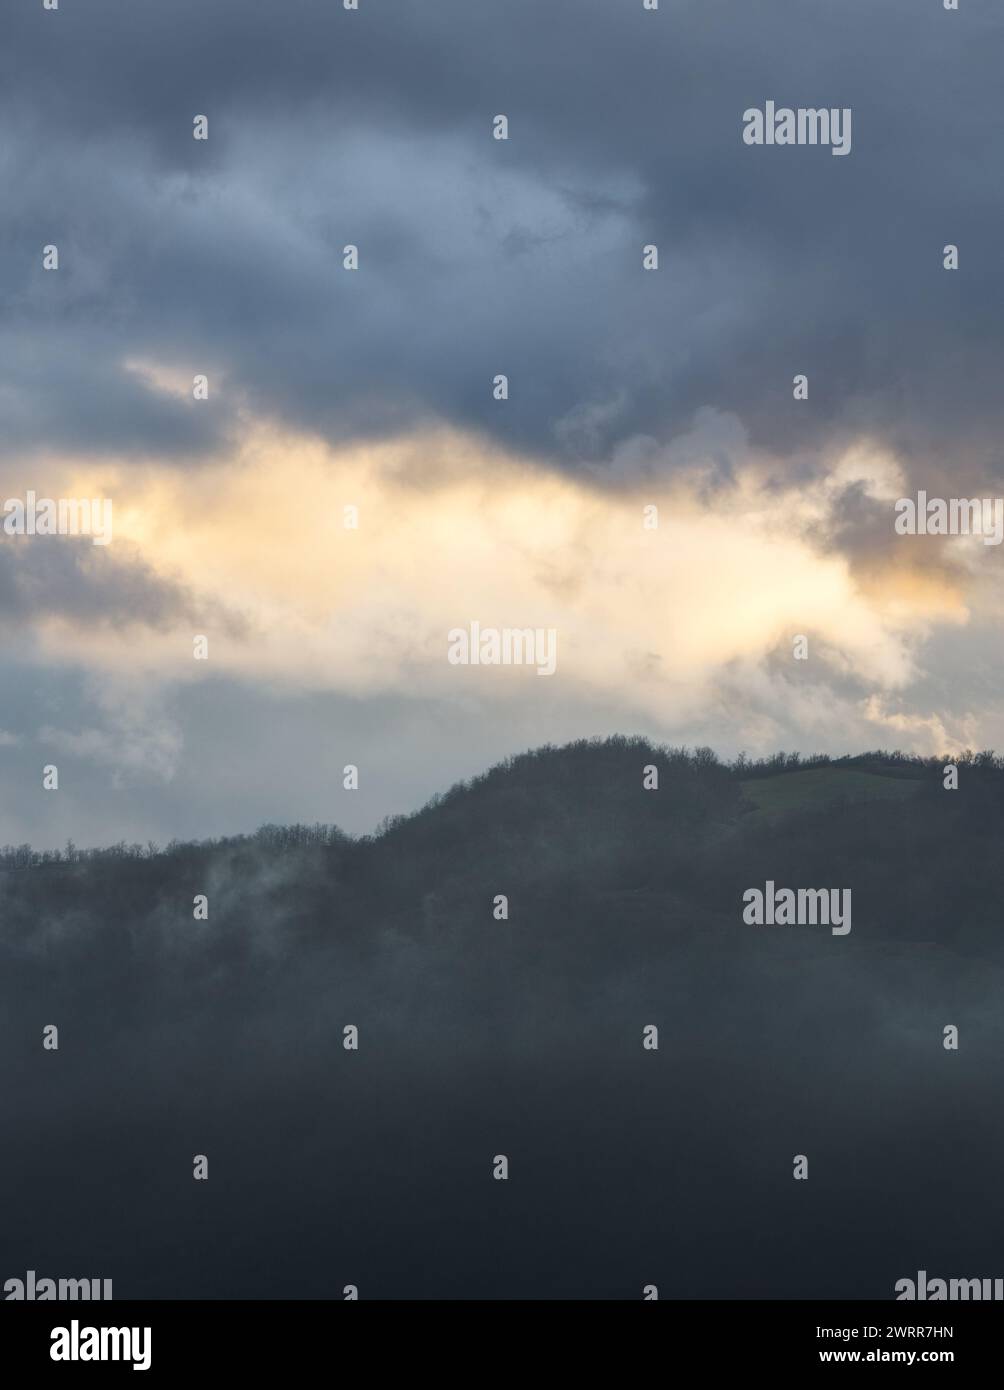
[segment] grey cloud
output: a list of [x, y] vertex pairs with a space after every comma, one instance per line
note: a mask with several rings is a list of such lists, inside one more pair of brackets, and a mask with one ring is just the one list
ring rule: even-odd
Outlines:
[[109, 548], [95, 546], [89, 536], [0, 537], [0, 624], [22, 626], [26, 623], [49, 616], [92, 624], [136, 625], [164, 631], [183, 621], [204, 622], [211, 617], [219, 629], [239, 637], [246, 633], [246, 623], [238, 612], [222, 609], [215, 599], [208, 609], [180, 584], [158, 575], [136, 555], [114, 556]]
[[[918, 476], [976, 475], [992, 461], [1001, 428], [999, 194], [989, 177], [998, 135], [999, 11], [973, 0], [957, 16], [898, 0], [878, 10], [861, 0], [781, 14], [773, 4], [667, 6], [656, 14], [603, 3], [364, 5], [357, 14], [304, 2], [257, 6], [179, 2], [171, 6], [98, 4], [49, 16], [19, 11], [6, 23], [4, 111], [23, 185], [3, 235], [13, 329], [33, 322], [41, 347], [7, 396], [19, 441], [28, 444], [28, 414], [47, 401], [38, 436], [199, 456], [220, 437], [238, 400], [334, 439], [385, 431], [440, 415], [567, 464], [600, 460], [637, 434], [672, 440], [704, 405], [737, 414], [754, 442], [795, 458], [866, 431], [900, 449]], [[741, 113], [765, 100], [854, 108], [854, 151], [838, 161], [817, 149], [746, 149], [740, 140]], [[212, 411], [194, 414], [123, 384], [114, 364], [127, 352], [217, 363], [229, 386]], [[85, 294], [39, 324], [36, 294], [25, 303], [21, 274], [60, 219], [87, 259], [94, 325]], [[340, 271], [340, 248], [359, 243], [364, 267], [355, 277]], [[502, 408], [490, 398], [494, 372], [511, 375], [511, 400]], [[212, 123], [208, 146], [191, 141], [191, 116], [205, 111]], [[488, 138], [497, 110], [511, 117], [508, 145]], [[641, 271], [641, 245], [660, 244], [660, 272]], [[960, 244], [962, 271], [941, 270], [941, 247]], [[791, 400], [791, 377], [810, 375], [810, 403]], [[50, 382], [42, 365], [55, 357], [64, 366]], [[76, 159], [87, 161], [87, 180], [70, 176]]]

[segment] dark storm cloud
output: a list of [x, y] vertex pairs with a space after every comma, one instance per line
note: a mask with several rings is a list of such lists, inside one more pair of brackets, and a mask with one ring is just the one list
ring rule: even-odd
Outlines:
[[212, 619], [225, 631], [240, 635], [245, 631], [241, 619], [212, 602], [211, 612], [181, 585], [154, 573], [139, 557], [114, 558], [102, 547], [95, 547], [90, 538], [60, 537], [0, 539], [0, 626], [18, 626], [51, 616], [87, 624], [140, 625], [165, 632], [179, 622]]
[[809, 527], [809, 538], [823, 549], [832, 548], [840, 551], [847, 559], [857, 577], [868, 578], [883, 573], [892, 565], [921, 567], [931, 581], [939, 574], [947, 585], [962, 578], [961, 562], [953, 569], [952, 539], [923, 537], [933, 544], [911, 547], [895, 534], [896, 509], [892, 499], [871, 497], [861, 482], [856, 480], [833, 497], [825, 523]]
[[48, 327], [0, 329], [0, 368], [4, 383], [0, 408], [4, 425], [0, 454], [5, 460], [26, 463], [36, 450], [58, 450], [73, 454], [113, 455], [134, 461], [181, 460], [203, 456], [223, 439], [223, 423], [231, 417], [228, 407], [212, 414], [199, 410], [196, 404], [155, 392], [136, 374], [123, 369], [119, 362], [120, 344], [114, 333], [98, 327], [94, 320], [60, 324], [52, 315]]
[[[393, 429], [436, 414], [564, 461], [601, 458], [638, 433], [672, 439], [703, 405], [737, 413], [756, 443], [799, 457], [861, 431], [885, 439], [924, 477], [946, 470], [977, 476], [993, 465], [1000, 428], [1000, 196], [993, 170], [1003, 126], [998, 98], [1004, 27], [997, 6], [972, 0], [957, 14], [900, 0], [885, 5], [669, 4], [655, 14], [615, 0], [484, 3], [364, 1], [356, 14], [334, 3], [105, 3], [4, 16], [2, 113], [8, 141], [2, 164], [12, 197], [4, 220], [5, 414], [18, 447], [39, 441], [196, 457], [218, 442], [240, 403], [337, 439]], [[742, 111], [765, 103], [853, 108], [853, 150], [746, 148], [740, 138]], [[119, 365], [131, 355], [218, 374], [211, 411], [152, 396]], [[38, 270], [40, 247], [52, 239], [67, 248], [58, 277]], [[341, 270], [341, 246], [359, 244], [363, 268], [356, 276]], [[491, 400], [490, 379], [501, 370], [512, 380], [508, 404]], [[641, 271], [641, 246], [659, 243], [660, 272]], [[209, 144], [191, 140], [192, 116], [210, 116]], [[489, 138], [497, 111], [511, 119], [509, 143]], [[809, 404], [792, 401], [792, 376], [810, 376]], [[942, 270], [942, 246], [959, 244], [962, 270]], [[25, 333], [35, 348], [27, 361], [10, 356]]]

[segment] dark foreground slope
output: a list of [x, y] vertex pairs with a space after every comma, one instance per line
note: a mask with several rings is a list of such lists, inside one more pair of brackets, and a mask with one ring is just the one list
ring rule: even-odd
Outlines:
[[[1000, 898], [1004, 776], [992, 760], [964, 762], [958, 791], [943, 790], [941, 767], [875, 756], [833, 766], [721, 768], [709, 753], [688, 757], [617, 739], [526, 755], [358, 843], [330, 831], [263, 831], [256, 837], [147, 855], [126, 850], [0, 872], [0, 1010], [3, 1221], [0, 1276], [112, 1277], [117, 1297], [339, 1297], [350, 1283], [365, 1297], [639, 1297], [649, 1283], [664, 1297], [892, 1297], [894, 1282], [921, 1269], [948, 1277], [1004, 1276], [999, 1175], [1004, 1161], [1004, 972]], [[745, 926], [741, 894], [772, 879], [780, 886], [851, 888], [853, 930]], [[192, 1180], [194, 1155], [208, 1156], [209, 1181]], [[643, 767], [659, 767], [659, 791], [643, 791]], [[59, 1051], [42, 1049], [47, 1024], [59, 1025]], [[808, 1181], [792, 1180], [794, 1155], [808, 1157]], [[193, 898], [208, 896], [209, 921], [193, 919]], [[959, 1027], [959, 1051], [943, 1048], [945, 1026]], [[493, 1160], [508, 1156], [509, 1180], [493, 1180]], [[342, 1046], [347, 1025], [359, 1028], [358, 1052]], [[492, 916], [498, 894], [508, 895], [508, 921]], [[647, 1026], [658, 1026], [658, 1051], [642, 1048]]]

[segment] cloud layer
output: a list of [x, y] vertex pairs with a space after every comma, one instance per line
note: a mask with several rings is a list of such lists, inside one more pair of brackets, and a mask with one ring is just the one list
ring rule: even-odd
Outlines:
[[[381, 763], [382, 794], [346, 815], [357, 826], [521, 745], [621, 727], [736, 750], [992, 743], [1004, 734], [996, 637], [1000, 557], [960, 539], [895, 538], [889, 509], [904, 490], [973, 496], [1001, 493], [1000, 191], [993, 170], [1001, 131], [998, 91], [1004, 20], [991, 0], [970, 0], [958, 14], [901, 0], [802, 5], [664, 3], [657, 13], [607, 0], [509, 0], [504, 6], [364, 0], [357, 13], [307, 0], [127, 5], [100, 0], [51, 12], [22, 6], [5, 19], [0, 61], [0, 174], [12, 194], [0, 218], [0, 491], [114, 497], [117, 539], [106, 556], [75, 542], [0, 544], [4, 630], [15, 633], [0, 756], [33, 786], [48, 744], [79, 765], [77, 815], [101, 785], [131, 802], [99, 822], [103, 834], [120, 827], [210, 829], [235, 808], [273, 818], [281, 761], [305, 767], [326, 739], [318, 699], [382, 713], [344, 716], [362, 753]], [[471, 621], [558, 629], [556, 681], [448, 667], [445, 631]], [[743, 146], [742, 112], [765, 102], [853, 108], [853, 152]], [[256, 750], [254, 771], [230, 758], [207, 787], [168, 805], [195, 755], [204, 769], [226, 721], [207, 693], [211, 683]], [[26, 831], [45, 840], [49, 810], [23, 814]], [[191, 662], [194, 634], [211, 637], [209, 668]], [[396, 771], [381, 762], [379, 727], [400, 752]], [[660, 505], [659, 531], [641, 529], [641, 506]], [[810, 637], [810, 661], [791, 662], [794, 635]], [[342, 528], [344, 505], [360, 506], [360, 530]], [[946, 244], [959, 245], [960, 271], [942, 269]], [[510, 139], [490, 138], [496, 114], [508, 115]], [[495, 374], [509, 376], [509, 400], [492, 398]], [[192, 400], [195, 375], [209, 377], [209, 400]], [[655, 244], [660, 269], [642, 269], [642, 247]], [[198, 114], [209, 117], [209, 141], [191, 139]], [[41, 268], [48, 245], [59, 246], [59, 272]], [[359, 247], [359, 271], [342, 268], [347, 244]], [[809, 400], [792, 399], [799, 373], [809, 377]], [[19, 834], [13, 795], [4, 824]]]

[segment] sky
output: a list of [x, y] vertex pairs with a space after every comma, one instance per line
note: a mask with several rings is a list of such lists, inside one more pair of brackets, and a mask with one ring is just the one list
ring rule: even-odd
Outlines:
[[[4, 12], [0, 64], [0, 499], [111, 499], [114, 538], [0, 534], [0, 843], [99, 844], [236, 834], [268, 821], [330, 821], [359, 834], [506, 756], [543, 743], [620, 732], [719, 752], [910, 750], [925, 754], [1004, 745], [1001, 548], [978, 537], [896, 534], [898, 498], [1004, 498], [1000, 80], [1004, 16], [997, 1], [833, 0], [660, 0], [393, 0], [268, 0], [63, 0], [51, 11], [38, 0]], [[744, 111], [767, 104], [852, 111], [851, 150], [744, 144]], [[451, 664], [448, 633], [470, 626], [554, 629], [557, 669]], [[56, 765], [59, 790], [43, 788], [43, 767]]]

